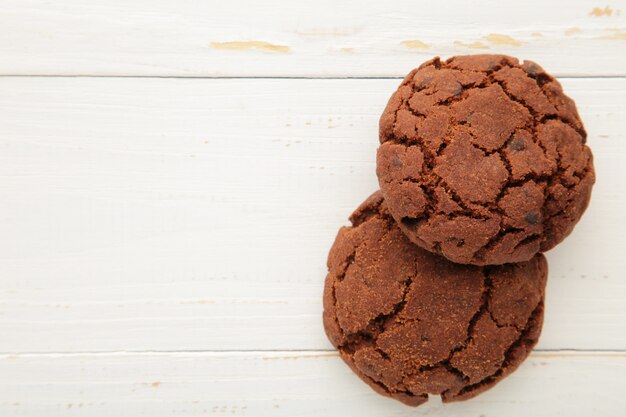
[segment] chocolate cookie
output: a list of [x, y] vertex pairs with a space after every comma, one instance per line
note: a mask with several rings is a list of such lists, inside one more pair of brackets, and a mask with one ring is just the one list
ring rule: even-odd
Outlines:
[[396, 225], [386, 208], [381, 193], [377, 192], [362, 204], [351, 216], [352, 227], [341, 227], [329, 255], [324, 294], [324, 326], [329, 339], [352, 370], [376, 391], [413, 406], [426, 402], [429, 394], [440, 394], [445, 402], [468, 399], [489, 388], [516, 369], [527, 356], [539, 337], [542, 325], [547, 266], [545, 258], [540, 254], [523, 263], [484, 267], [456, 264], [422, 249], [411, 243]]
[[537, 252], [551, 249], [569, 234], [587, 207], [595, 179], [591, 150], [585, 145], [586, 133], [573, 101], [564, 94], [559, 83], [534, 62], [526, 61], [521, 65], [515, 58], [496, 55], [456, 56], [443, 62], [435, 58], [409, 73], [390, 100], [380, 120], [380, 143], [377, 158], [377, 174], [388, 208], [404, 232], [415, 244], [458, 263], [482, 265], [524, 261], [531, 259]]

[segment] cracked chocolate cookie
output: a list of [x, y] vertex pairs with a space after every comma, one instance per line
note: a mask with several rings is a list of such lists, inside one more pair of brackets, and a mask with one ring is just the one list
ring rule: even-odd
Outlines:
[[444, 402], [468, 399], [491, 387], [516, 369], [537, 342], [542, 326], [547, 264], [543, 255], [539, 254], [522, 263], [483, 267], [457, 264], [422, 249], [410, 242], [397, 226], [387, 210], [381, 192], [376, 192], [351, 215], [352, 226], [340, 229], [328, 258], [328, 272], [324, 292], [324, 326], [329, 339], [352, 370], [376, 391], [413, 406], [427, 402], [429, 393], [441, 395]]
[[444, 62], [437, 57], [409, 73], [390, 100], [380, 120], [380, 145], [377, 156], [377, 176], [389, 210], [407, 236], [421, 247], [458, 263], [481, 265], [499, 264], [530, 260], [537, 252], [551, 249], [569, 234], [587, 207], [595, 179], [591, 150], [585, 145], [586, 133], [573, 101], [564, 94], [559, 83], [535, 63], [526, 60], [522, 65], [514, 58], [496, 55], [455, 56]]

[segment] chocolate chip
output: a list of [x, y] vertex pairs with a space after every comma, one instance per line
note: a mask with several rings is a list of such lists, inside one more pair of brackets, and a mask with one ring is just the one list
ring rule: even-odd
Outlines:
[[455, 97], [456, 96], [460, 95], [463, 90], [463, 86], [459, 83], [457, 83], [457, 85], [453, 88], [452, 93]]
[[524, 70], [529, 74], [534, 76], [535, 74], [536, 76], [539, 68], [535, 63], [531, 63], [528, 65], [524, 65]]
[[525, 216], [525, 219], [527, 223], [531, 225], [535, 225], [539, 224], [540, 220], [540, 217], [538, 213], [533, 211], [532, 212], [528, 212]]
[[523, 138], [518, 137], [514, 137], [511, 141], [509, 145], [509, 148], [514, 151], [521, 151], [526, 149], [526, 146]]
[[432, 76], [426, 76], [428, 77], [424, 77], [418, 85], [419, 86], [417, 86], [420, 90], [425, 88], [430, 84], [432, 80]]

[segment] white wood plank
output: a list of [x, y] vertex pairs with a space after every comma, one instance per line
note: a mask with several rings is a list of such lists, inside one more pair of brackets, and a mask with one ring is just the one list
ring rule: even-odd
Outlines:
[[622, 0], [607, 2], [576, 0], [506, 2], [495, 0], [472, 2], [461, 0], [430, 2], [355, 0], [339, 2], [327, 0], [289, 2], [285, 1], [151, 0], [88, 2], [77, 0], [4, 0], [0, 6], [0, 74], [223, 76], [400, 76], [431, 56], [474, 53], [505, 53], [537, 61], [557, 75], [626, 75], [626, 2]]
[[[321, 326], [321, 296], [326, 254], [340, 225], [347, 223], [347, 216], [377, 185], [374, 168], [378, 116], [398, 80], [253, 80], [86, 78], [16, 78], [0, 78], [0, 251], [0, 352], [66, 352], [127, 350], [330, 349]], [[546, 324], [540, 348], [626, 349], [625, 208], [626, 198], [623, 169], [626, 152], [625, 79], [563, 79], [567, 92], [578, 101], [596, 158], [598, 180], [589, 211], [568, 240], [549, 254], [550, 270]]]
[[28, 417], [33, 416], [159, 416], [220, 414], [258, 416], [410, 416], [475, 417], [483, 416], [534, 417], [576, 416], [620, 417], [626, 405], [624, 375], [626, 371], [626, 356], [622, 353], [535, 353], [512, 375], [490, 390], [470, 401], [442, 405], [438, 396], [419, 408], [411, 408], [376, 394], [355, 376], [336, 355], [323, 352], [292, 352], [250, 353], [109, 354], [99, 355], [21, 355], [0, 357], [0, 415]]

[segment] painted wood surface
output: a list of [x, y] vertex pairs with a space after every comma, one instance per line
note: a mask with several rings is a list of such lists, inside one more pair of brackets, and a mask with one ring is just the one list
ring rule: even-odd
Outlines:
[[[81, 2], [77, 0], [4, 0], [0, 2], [0, 370], [0, 416], [169, 416], [183, 415], [314, 416], [399, 416], [488, 417], [547, 416], [622, 417], [625, 409], [626, 333], [626, 239], [624, 163], [626, 159], [626, 1], [574, 1], [480, 2], [318, 1], [314, 2], [183, 0]], [[504, 53], [536, 61], [561, 79], [567, 93], [576, 100], [590, 135], [598, 177], [590, 209], [568, 240], [547, 254], [550, 265], [546, 321], [538, 349], [508, 380], [472, 401], [442, 406], [437, 398], [415, 410], [376, 395], [353, 375], [332, 350], [321, 326], [321, 296], [327, 250], [351, 211], [377, 187], [374, 169], [378, 117], [400, 77], [427, 58], [472, 53]]]
[[[377, 187], [374, 165], [378, 116], [399, 80], [254, 80], [0, 77], [0, 202], [2, 209], [0, 252], [0, 335], [0, 353], [48, 352], [331, 349], [321, 326], [321, 296], [327, 252], [340, 225], [346, 224], [349, 213]], [[598, 179], [590, 209], [568, 240], [548, 254], [550, 265], [547, 316], [540, 349], [626, 349], [625, 219], [626, 188], [623, 180], [626, 122], [626, 79], [562, 79], [567, 92], [576, 99], [588, 129], [596, 161]]]
[[358, 0], [345, 1], [319, 0], [314, 2], [260, 1], [151, 0], [88, 2], [77, 0], [3, 0], [0, 7], [0, 74], [78, 75], [239, 76], [312, 76], [316, 77], [377, 76], [399, 76], [433, 55], [447, 56], [472, 53], [505, 53], [537, 61], [557, 75], [626, 75], [626, 4], [624, 0], [603, 2], [583, 0], [533, 1], [515, 2], [495, 0], [472, 2], [461, 0], [423, 2]]
[[325, 416], [329, 417], [358, 416], [397, 416], [485, 417], [496, 416], [519, 417], [571, 417], [588, 416], [621, 417], [626, 404], [623, 379], [626, 371], [626, 357], [624, 353], [583, 353], [579, 352], [533, 353], [523, 365], [505, 381], [471, 401], [442, 405], [439, 397], [432, 397], [427, 404], [414, 409], [378, 395], [351, 373], [335, 353], [323, 352], [243, 352], [239, 353], [188, 353], [41, 355], [0, 356], [0, 415], [29, 417], [82, 416], [104, 417], [117, 416], [229, 415], [256, 416]]

